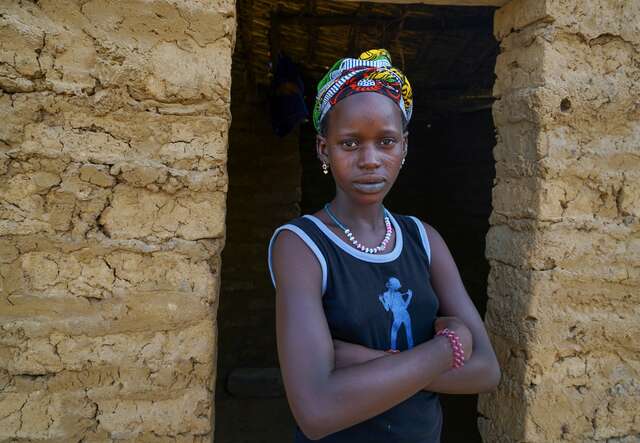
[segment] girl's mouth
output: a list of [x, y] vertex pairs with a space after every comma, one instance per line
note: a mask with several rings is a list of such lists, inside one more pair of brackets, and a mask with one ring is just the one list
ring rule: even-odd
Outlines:
[[353, 183], [354, 187], [359, 190], [366, 193], [376, 193], [381, 191], [385, 186], [385, 181], [381, 179], [378, 179], [374, 181], [358, 181]]

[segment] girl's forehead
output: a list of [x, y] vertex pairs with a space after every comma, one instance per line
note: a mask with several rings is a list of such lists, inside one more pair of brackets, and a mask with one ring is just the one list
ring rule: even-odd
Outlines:
[[393, 125], [395, 124], [402, 125], [402, 113], [399, 107], [389, 98], [377, 93], [371, 92], [363, 92], [347, 97], [336, 104], [329, 114], [340, 118], [332, 118], [331, 124], [337, 123], [350, 125], [357, 122], [372, 124], [384, 122]]
[[334, 106], [334, 110], [347, 109], [357, 107], [370, 107], [374, 110], [381, 109], [381, 110], [400, 109], [396, 103], [391, 99], [379, 93], [373, 92], [360, 92], [362, 93], [353, 94], [341, 100]]

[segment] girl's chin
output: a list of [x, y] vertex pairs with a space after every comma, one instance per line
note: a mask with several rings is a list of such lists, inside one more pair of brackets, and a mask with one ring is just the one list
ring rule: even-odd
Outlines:
[[380, 203], [384, 200], [389, 190], [385, 188], [377, 192], [366, 192], [356, 189], [348, 194], [354, 203], [361, 205], [367, 205]]
[[366, 184], [346, 183], [342, 186], [338, 185], [339, 191], [343, 194], [348, 197], [348, 199], [359, 205], [368, 205], [382, 202], [390, 190], [392, 186], [387, 180], [381, 184]]

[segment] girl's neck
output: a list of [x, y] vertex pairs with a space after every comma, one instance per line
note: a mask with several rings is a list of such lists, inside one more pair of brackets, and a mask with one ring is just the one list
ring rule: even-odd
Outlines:
[[352, 230], [359, 230], [363, 229], [370, 230], [374, 230], [384, 227], [384, 214], [383, 207], [381, 202], [373, 204], [363, 205], [357, 205], [338, 194], [330, 204], [331, 210], [341, 222]]

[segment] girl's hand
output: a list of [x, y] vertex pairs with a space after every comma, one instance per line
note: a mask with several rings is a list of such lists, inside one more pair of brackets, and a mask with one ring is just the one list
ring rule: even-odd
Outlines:
[[445, 328], [454, 331], [459, 336], [464, 352], [465, 362], [471, 358], [473, 343], [472, 335], [469, 329], [461, 320], [456, 317], [448, 316], [450, 317], [437, 317], [434, 323], [435, 333]]
[[335, 363], [335, 368], [337, 369], [359, 364], [385, 356], [392, 355], [381, 351], [371, 349], [364, 346], [333, 339]]

